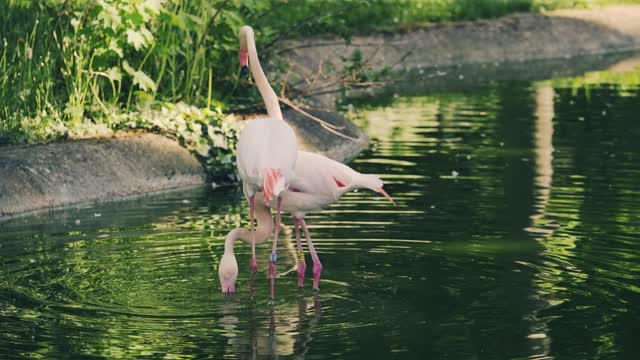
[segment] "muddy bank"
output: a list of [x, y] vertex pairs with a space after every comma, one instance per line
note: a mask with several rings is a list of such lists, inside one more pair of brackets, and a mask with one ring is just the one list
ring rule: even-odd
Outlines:
[[343, 162], [349, 161], [356, 156], [367, 147], [369, 140], [368, 136], [354, 124], [336, 112], [318, 109], [306, 109], [305, 112], [326, 122], [337, 127], [339, 132], [351, 138], [337, 136], [323, 128], [319, 123], [312, 121], [306, 116], [292, 109], [288, 109], [282, 113], [288, 123], [294, 128], [301, 148], [306, 150], [321, 153], [335, 160]]
[[[625, 72], [631, 71], [635, 68], [640, 67], [640, 52], [618, 52], [618, 53], [584, 56], [578, 61], [562, 59], [536, 60], [532, 61], [497, 64], [465, 64], [428, 70], [410, 71], [385, 84], [385, 87], [375, 87], [352, 90], [344, 93], [339, 100], [345, 103], [350, 103], [360, 98], [401, 95], [405, 96], [422, 95], [435, 92], [445, 92], [458, 91], [486, 86], [492, 83], [503, 81], [537, 81], [558, 78], [579, 76], [591, 71]], [[337, 99], [334, 95], [328, 93], [323, 101], [328, 103]]]
[[[156, 134], [130, 134], [111, 138], [79, 140], [39, 145], [9, 146], [0, 147], [0, 218], [28, 212], [99, 201], [111, 200], [206, 183], [205, 171], [200, 162], [177, 142]], [[332, 135], [314, 122], [309, 121], [300, 114], [290, 109], [283, 114], [295, 130], [303, 148], [323, 153], [342, 162], [353, 157], [367, 145], [368, 139], [357, 127], [337, 114], [318, 111], [311, 111], [314, 115], [342, 128], [344, 132], [355, 138], [355, 141], [343, 139]]]
[[282, 55], [291, 66], [290, 70], [303, 77], [292, 85], [304, 93], [325, 92], [331, 88], [326, 85], [329, 81], [320, 70], [329, 67], [344, 69], [345, 63], [340, 57], [351, 57], [355, 50], [360, 50], [365, 66], [375, 69], [389, 68], [395, 75], [399, 72], [414, 72], [436, 68], [475, 64], [494, 64], [498, 72], [503, 63], [548, 59], [565, 59], [579, 56], [636, 50], [640, 49], [640, 5], [625, 5], [608, 7], [600, 10], [567, 10], [538, 14], [532, 13], [511, 15], [498, 19], [433, 25], [401, 32], [354, 37], [350, 46], [342, 40], [313, 39], [298, 41], [289, 41], [282, 45]]
[[204, 183], [205, 179], [204, 172], [198, 160], [176, 142], [156, 134], [140, 134], [107, 139], [93, 139], [27, 146], [7, 146], [0, 148], [0, 217], [35, 210], [117, 198]]

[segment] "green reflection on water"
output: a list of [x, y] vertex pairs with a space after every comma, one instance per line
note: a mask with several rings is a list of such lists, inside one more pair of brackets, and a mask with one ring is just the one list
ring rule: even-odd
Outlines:
[[249, 248], [240, 244], [236, 251], [240, 268], [239, 293], [231, 297], [220, 296], [216, 268], [227, 231], [247, 222], [248, 210], [239, 189], [198, 189], [118, 203], [89, 206], [0, 222], [0, 358], [260, 358], [278, 356], [285, 358], [545, 358], [630, 358], [640, 350], [634, 336], [640, 331], [640, 246], [636, 238], [640, 228], [639, 135], [640, 92], [637, 71], [623, 62], [624, 76], [611, 71], [543, 81], [509, 81], [453, 92], [395, 94], [358, 102], [352, 115], [373, 139], [371, 148], [351, 164], [360, 171], [381, 174], [398, 205], [394, 207], [372, 193], [363, 191], [346, 195], [340, 203], [307, 219], [325, 269], [319, 295], [311, 293], [309, 278], [303, 291], [296, 290], [295, 257], [290, 220], [285, 219], [278, 267], [277, 298], [274, 304], [268, 303], [267, 246], [258, 247], [259, 275], [253, 301], [247, 296]]

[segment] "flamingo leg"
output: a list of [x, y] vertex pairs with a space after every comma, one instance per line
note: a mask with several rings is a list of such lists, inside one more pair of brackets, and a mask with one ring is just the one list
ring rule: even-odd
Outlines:
[[250, 222], [251, 244], [251, 248], [252, 252], [250, 269], [249, 292], [251, 295], [253, 292], [254, 282], [255, 278], [255, 274], [257, 270], [257, 266], [255, 246], [256, 241], [255, 236], [254, 224], [255, 208], [255, 200], [254, 195], [249, 197], [250, 211]]
[[274, 236], [271, 256], [269, 266], [270, 287], [271, 297], [273, 300], [275, 291], [275, 266], [277, 258], [277, 244], [279, 232], [281, 216], [281, 212], [282, 198], [278, 195], [277, 201], [276, 222], [275, 220]]
[[319, 281], [321, 272], [323, 267], [319, 259], [312, 241], [308, 230], [304, 218], [300, 218], [300, 222], [306, 238], [311, 256], [313, 260], [313, 275], [314, 279], [313, 284], [313, 289], [318, 291], [319, 287]]
[[254, 226], [255, 208], [255, 195], [251, 195], [249, 199], [250, 209], [250, 223], [251, 243], [251, 247], [252, 253], [250, 270], [253, 275], [257, 270], [256, 252], [255, 248], [256, 242]]
[[297, 248], [297, 255], [298, 267], [297, 271], [298, 277], [298, 287], [301, 288], [303, 287], [304, 276], [306, 269], [306, 265], [304, 257], [304, 253], [302, 249], [301, 236], [299, 228], [300, 223], [299, 219], [294, 217], [294, 226], [296, 238]]

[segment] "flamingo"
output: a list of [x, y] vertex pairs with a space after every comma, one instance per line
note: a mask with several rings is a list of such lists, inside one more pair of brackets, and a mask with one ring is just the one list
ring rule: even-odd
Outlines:
[[[322, 266], [312, 241], [304, 219], [307, 213], [316, 212], [337, 201], [347, 192], [358, 189], [365, 188], [378, 192], [394, 204], [393, 200], [382, 188], [384, 183], [378, 176], [370, 174], [362, 174], [343, 164], [321, 155], [303, 151], [298, 151], [295, 172], [296, 176], [282, 198], [281, 205], [274, 201], [263, 203], [261, 198], [256, 203], [256, 210], [260, 215], [256, 235], [257, 243], [265, 242], [273, 226], [268, 207], [279, 207], [293, 216], [297, 247], [298, 272], [298, 286], [302, 287], [306, 268], [299, 227], [302, 227], [313, 261], [313, 289], [318, 290]], [[225, 251], [219, 266], [219, 275], [223, 292], [234, 292], [238, 270], [233, 250], [233, 243], [239, 239], [248, 243], [247, 231], [243, 229], [234, 229], [227, 236], [225, 240]]]
[[265, 204], [259, 195], [254, 207], [257, 226], [254, 230], [249, 231], [244, 228], [237, 228], [230, 231], [225, 238], [224, 248], [224, 252], [219, 264], [218, 273], [223, 293], [231, 293], [235, 292], [235, 284], [238, 274], [238, 267], [234, 252], [234, 242], [240, 240], [251, 245], [260, 244], [266, 241], [273, 230], [274, 226], [270, 210]]
[[250, 226], [252, 254], [251, 263], [251, 275], [255, 274], [257, 267], [255, 252], [254, 212], [256, 192], [262, 192], [265, 203], [276, 200], [276, 222], [274, 232], [272, 251], [270, 258], [269, 266], [271, 297], [274, 298], [275, 267], [277, 256], [277, 245], [279, 229], [282, 195], [288, 188], [294, 176], [297, 150], [297, 141], [293, 130], [283, 119], [276, 94], [269, 84], [267, 79], [260, 65], [256, 49], [253, 29], [249, 26], [243, 26], [239, 32], [240, 51], [239, 52], [240, 63], [244, 74], [249, 64], [257, 87], [263, 99], [269, 117], [251, 121], [242, 129], [237, 146], [237, 168], [243, 183], [243, 191], [250, 204]]
[[[322, 155], [308, 152], [299, 151], [295, 170], [296, 176], [289, 189], [283, 196], [282, 209], [293, 216], [297, 247], [298, 272], [298, 286], [302, 287], [306, 268], [299, 227], [302, 227], [313, 262], [313, 289], [318, 290], [320, 275], [323, 268], [312, 241], [304, 218], [307, 213], [319, 211], [331, 204], [338, 202], [343, 195], [353, 190], [365, 188], [372, 190], [381, 194], [395, 205], [394, 201], [383, 189], [383, 182], [378, 176], [370, 174], [362, 174], [343, 164]], [[273, 208], [276, 204], [270, 201], [269, 206]]]

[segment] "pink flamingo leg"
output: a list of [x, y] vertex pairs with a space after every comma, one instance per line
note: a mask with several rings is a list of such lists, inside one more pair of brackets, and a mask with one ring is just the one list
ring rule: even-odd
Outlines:
[[249, 293], [252, 294], [253, 292], [254, 282], [257, 269], [255, 246], [256, 238], [255, 240], [254, 220], [255, 204], [255, 200], [254, 195], [249, 197], [250, 211], [250, 222], [251, 244], [252, 253], [251, 260], [250, 270]]
[[302, 249], [301, 238], [299, 227], [300, 221], [299, 219], [294, 217], [294, 226], [296, 238], [297, 248], [297, 255], [298, 267], [297, 271], [298, 277], [298, 287], [302, 289], [303, 285], [304, 277], [306, 269], [306, 265], [304, 257], [304, 253]]
[[277, 244], [280, 225], [281, 208], [282, 202], [282, 198], [279, 196], [277, 199], [277, 208], [275, 225], [274, 232], [274, 236], [272, 250], [269, 266], [270, 286], [271, 298], [274, 299], [275, 285], [275, 274], [277, 255]]
[[318, 257], [306, 225], [304, 218], [300, 219], [300, 220], [308, 245], [313, 261], [313, 278], [314, 276], [313, 289], [315, 290], [319, 290], [319, 281], [321, 272], [323, 267]]
[[250, 223], [251, 243], [251, 247], [252, 253], [250, 270], [253, 275], [257, 270], [256, 252], [255, 248], [256, 242], [254, 226], [255, 201], [255, 200], [253, 195], [249, 198], [250, 208]]

